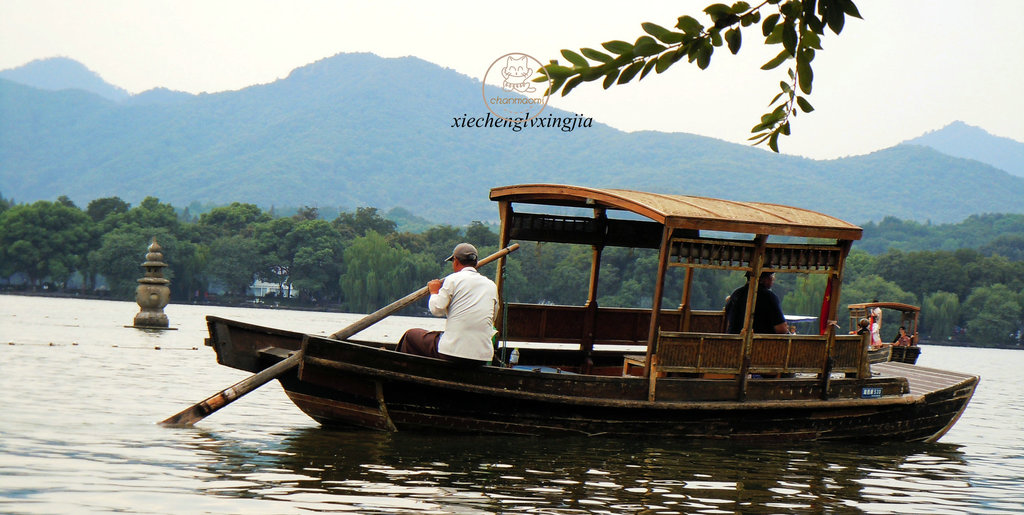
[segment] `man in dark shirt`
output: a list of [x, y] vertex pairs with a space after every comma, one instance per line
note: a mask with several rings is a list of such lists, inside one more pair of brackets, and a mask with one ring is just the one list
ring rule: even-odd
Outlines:
[[[759, 278], [753, 317], [752, 330], [756, 333], [767, 333], [784, 334], [790, 332], [782, 310], [780, 300], [771, 289], [774, 282], [774, 272], [763, 272]], [[734, 291], [728, 298], [725, 309], [728, 325], [727, 332], [736, 334], [740, 333], [743, 327], [749, 282]]]

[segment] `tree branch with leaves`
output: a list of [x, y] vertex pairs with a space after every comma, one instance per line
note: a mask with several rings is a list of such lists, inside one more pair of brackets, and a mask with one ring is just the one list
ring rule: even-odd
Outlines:
[[861, 17], [852, 0], [767, 0], [753, 7], [743, 0], [730, 5], [718, 3], [709, 6], [702, 11], [711, 19], [707, 26], [689, 15], [680, 16], [672, 30], [650, 22], [641, 25], [646, 35], [640, 36], [634, 43], [618, 40], [601, 43], [605, 52], [591, 48], [581, 48], [579, 53], [567, 49], [560, 52], [569, 63], [568, 67], [554, 60], [539, 70], [538, 82], [550, 82], [548, 94], [559, 92], [565, 96], [582, 83], [603, 79], [603, 88], [628, 83], [638, 76], [640, 81], [653, 71], [659, 75], [684, 58], [703, 70], [709, 66], [715, 49], [725, 45], [732, 54], [737, 54], [741, 48], [743, 29], [759, 24], [765, 45], [782, 45], [779, 54], [760, 67], [764, 70], [773, 70], [791, 61], [786, 79], [779, 82], [780, 91], [769, 104], [771, 111], [764, 114], [752, 129], [753, 136], [748, 139], [755, 145], [765, 143], [777, 153], [779, 135], [790, 135], [790, 119], [797, 116], [798, 110], [808, 114], [814, 109], [806, 97], [811, 94], [813, 78], [811, 64], [816, 52], [822, 50], [821, 41], [827, 28], [837, 35], [842, 31], [847, 16]]

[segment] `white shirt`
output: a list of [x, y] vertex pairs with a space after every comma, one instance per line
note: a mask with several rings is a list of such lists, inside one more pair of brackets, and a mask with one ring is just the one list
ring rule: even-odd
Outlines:
[[434, 316], [447, 316], [445, 328], [438, 344], [438, 352], [445, 355], [474, 360], [487, 361], [493, 357], [493, 348], [492, 339], [495, 333], [494, 322], [498, 313], [497, 289], [494, 282], [480, 274], [472, 267], [467, 267], [446, 277], [443, 282], [438, 294], [431, 294], [427, 305]]

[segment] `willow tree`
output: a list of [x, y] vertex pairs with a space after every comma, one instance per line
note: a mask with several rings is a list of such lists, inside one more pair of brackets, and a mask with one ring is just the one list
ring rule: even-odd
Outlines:
[[837, 35], [843, 30], [846, 16], [861, 17], [852, 0], [766, 0], [752, 7], [748, 2], [740, 1], [729, 5], [718, 3], [709, 6], [702, 11], [710, 19], [707, 25], [689, 15], [680, 16], [672, 29], [650, 22], [640, 24], [645, 33], [631, 43], [619, 39], [601, 43], [605, 52], [591, 48], [581, 48], [579, 52], [565, 49], [560, 53], [570, 64], [564, 65], [555, 59], [539, 70], [538, 82], [550, 81], [549, 95], [558, 92], [565, 96], [582, 83], [601, 79], [604, 89], [630, 82], [638, 76], [640, 81], [653, 71], [659, 75], [684, 59], [703, 70], [709, 66], [716, 48], [726, 46], [733, 55], [740, 51], [745, 30], [760, 24], [760, 33], [766, 45], [781, 45], [781, 51], [762, 66], [762, 70], [772, 70], [788, 63], [786, 75], [779, 85], [780, 90], [769, 104], [771, 109], [753, 127], [751, 140], [756, 145], [766, 142], [773, 151], [778, 152], [778, 136], [791, 134], [790, 119], [797, 116], [798, 110], [809, 114], [814, 108], [806, 98], [811, 94], [813, 79], [812, 62], [828, 29]]
[[363, 236], [355, 238], [344, 251], [343, 270], [338, 281], [343, 301], [347, 310], [356, 313], [369, 313], [424, 286], [428, 280], [436, 277], [438, 269], [437, 262], [426, 254], [414, 254], [403, 248], [391, 245], [384, 236], [371, 229]]
[[922, 304], [921, 325], [919, 331], [933, 339], [942, 340], [952, 335], [960, 317], [961, 309], [959, 297], [954, 293], [939, 291], [926, 295]]

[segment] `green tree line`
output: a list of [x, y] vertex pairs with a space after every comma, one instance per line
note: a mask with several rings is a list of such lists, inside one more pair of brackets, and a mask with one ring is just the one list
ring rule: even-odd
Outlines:
[[[197, 217], [183, 216], [171, 205], [150, 196], [134, 207], [116, 197], [93, 200], [83, 211], [66, 197], [19, 205], [0, 198], [0, 278], [10, 286], [19, 276], [30, 289], [46, 285], [65, 291], [74, 277], [78, 291], [93, 293], [102, 282], [112, 298], [132, 299], [146, 249], [154, 236], [163, 248], [174, 303], [206, 299], [212, 289], [232, 301], [246, 301], [250, 285], [256, 280], [272, 283], [298, 296], [273, 299], [280, 304], [316, 306], [358, 313], [370, 312], [451, 271], [442, 260], [459, 241], [471, 241], [486, 255], [498, 249], [498, 235], [487, 225], [476, 221], [464, 227], [437, 224], [419, 232], [398, 231], [396, 224], [370, 206], [339, 214], [325, 221], [317, 208], [303, 207], [290, 216], [276, 216], [252, 204], [235, 203], [211, 209]], [[1024, 317], [1024, 260], [1016, 239], [996, 236], [975, 249], [905, 251], [893, 248], [875, 255], [856, 247], [848, 258], [840, 302], [840, 323], [847, 304], [875, 300], [903, 302], [922, 306], [921, 336], [934, 341], [953, 339], [995, 345], [1017, 344]], [[510, 301], [578, 305], [585, 302], [593, 250], [588, 247], [528, 242], [507, 261], [505, 296]], [[603, 250], [598, 301], [601, 306], [650, 307], [658, 258], [653, 250], [610, 248]], [[824, 277], [779, 274], [775, 288], [788, 314], [818, 315], [825, 286]], [[696, 270], [689, 300], [696, 309], [721, 309], [728, 294], [744, 280], [741, 273]], [[680, 269], [672, 269], [666, 283], [664, 306], [680, 305], [685, 277]], [[899, 221], [889, 220], [880, 225], [891, 226]]]

